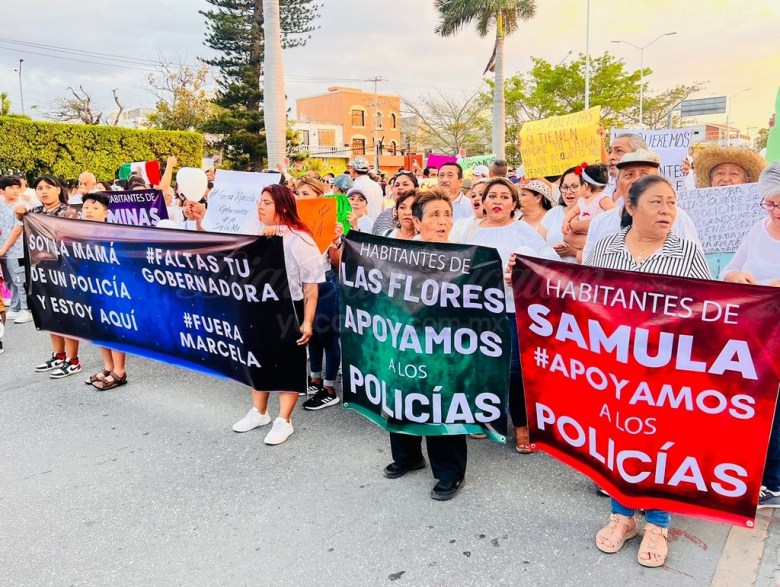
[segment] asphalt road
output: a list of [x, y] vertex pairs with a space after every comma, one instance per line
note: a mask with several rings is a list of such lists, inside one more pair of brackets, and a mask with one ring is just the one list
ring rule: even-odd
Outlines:
[[264, 446], [265, 428], [238, 435], [230, 427], [251, 407], [248, 388], [131, 356], [128, 361], [129, 385], [102, 394], [82, 381], [102, 366], [95, 348], [83, 344], [84, 373], [57, 382], [32, 369], [49, 355], [48, 336], [30, 324], [7, 326], [0, 368], [0, 585], [451, 585], [652, 586], [755, 585], [770, 587], [780, 584], [780, 521], [763, 513], [765, 530], [736, 534], [727, 526], [674, 515], [667, 566], [648, 570], [635, 563], [640, 539], [629, 542], [621, 553], [606, 555], [596, 549], [593, 536], [608, 518], [609, 500], [596, 495], [589, 480], [541, 452], [527, 457], [488, 441], [470, 441], [466, 484], [451, 502], [435, 502], [428, 497], [434, 482], [428, 469], [390, 481], [380, 473], [390, 460], [387, 434], [358, 415], [335, 406], [315, 413], [297, 408], [293, 416], [294, 435], [279, 447]]

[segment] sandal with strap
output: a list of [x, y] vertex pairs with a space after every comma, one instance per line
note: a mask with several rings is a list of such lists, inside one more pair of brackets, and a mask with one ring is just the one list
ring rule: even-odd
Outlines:
[[97, 389], [101, 391], [110, 390], [123, 385], [127, 383], [127, 375], [126, 373], [121, 377], [113, 371], [108, 374], [105, 379], [96, 381], [92, 385]]
[[663, 528], [651, 523], [646, 523], [644, 529], [644, 535], [639, 550], [637, 559], [640, 565], [647, 567], [654, 568], [663, 566], [668, 554], [668, 528]]
[[[609, 523], [600, 530], [596, 536], [596, 545], [599, 550], [606, 553], [615, 553], [622, 549], [625, 542], [637, 536], [638, 532], [636, 518], [615, 514], [610, 514], [610, 518]], [[620, 525], [626, 526], [626, 532], [621, 536], [617, 531]], [[604, 542], [609, 540], [609, 544]]]
[[101, 372], [91, 376], [85, 381], [86, 384], [91, 385], [98, 381], [102, 381], [111, 374], [111, 370], [103, 370]]
[[515, 427], [515, 447], [517, 452], [521, 454], [531, 454], [533, 451], [531, 447], [528, 427]]

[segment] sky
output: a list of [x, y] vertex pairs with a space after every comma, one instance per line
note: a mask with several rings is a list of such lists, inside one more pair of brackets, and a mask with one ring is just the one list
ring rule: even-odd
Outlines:
[[[124, 107], [153, 106], [155, 100], [148, 91], [149, 64], [115, 60], [112, 66], [82, 61], [101, 61], [92, 56], [17, 44], [22, 42], [152, 61], [162, 56], [192, 63], [211, 54], [204, 44], [205, 20], [197, 11], [210, 8], [205, 0], [82, 0], [79, 4], [57, 0], [0, 0], [0, 16], [15, 24], [0, 31], [0, 90], [8, 93], [16, 112], [20, 109], [18, 69], [21, 58], [25, 110], [35, 117], [55, 98], [68, 96], [68, 85], [89, 90], [98, 106], [110, 111], [114, 106], [110, 91], [116, 88]], [[654, 70], [648, 81], [656, 91], [697, 81], [706, 83], [706, 88], [693, 97], [731, 96], [731, 123], [752, 135], [768, 123], [780, 82], [780, 1], [776, 0], [674, 0], [590, 0], [590, 53], [597, 56], [607, 51], [624, 60], [631, 71], [640, 68], [640, 50], [611, 40], [624, 40], [643, 47], [664, 33], [675, 32], [644, 49], [644, 65]], [[437, 19], [432, 0], [321, 0], [321, 16], [306, 46], [284, 51], [287, 97], [294, 116], [295, 98], [324, 92], [332, 84], [373, 89], [367, 78], [382, 76], [378, 91], [413, 99], [421, 92], [436, 90], [467, 95], [485, 87], [481, 74], [492, 52], [492, 38], [481, 38], [469, 28], [448, 39], [434, 35]], [[555, 64], [585, 51], [587, 0], [547, 0], [539, 3], [536, 17], [522, 26], [506, 43], [506, 75], [527, 71], [533, 55]], [[698, 122], [726, 123], [726, 114], [703, 117]]]

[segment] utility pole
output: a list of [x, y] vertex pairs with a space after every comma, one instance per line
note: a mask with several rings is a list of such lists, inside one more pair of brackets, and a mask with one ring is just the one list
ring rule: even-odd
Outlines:
[[373, 138], [375, 154], [375, 168], [379, 173], [379, 167], [380, 145], [377, 137], [377, 133], [379, 129], [379, 109], [380, 104], [378, 100], [378, 83], [385, 81], [389, 81], [379, 75], [365, 80], [374, 84], [374, 99], [373, 106], [375, 110], [374, 116], [373, 133]]

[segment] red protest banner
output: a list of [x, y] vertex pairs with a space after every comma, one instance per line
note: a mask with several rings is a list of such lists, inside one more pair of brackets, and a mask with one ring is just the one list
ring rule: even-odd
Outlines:
[[749, 527], [753, 524], [780, 379], [780, 288], [730, 284], [593, 268], [518, 256], [513, 276], [519, 340], [531, 439], [534, 444], [593, 479], [626, 507], [664, 510]]

